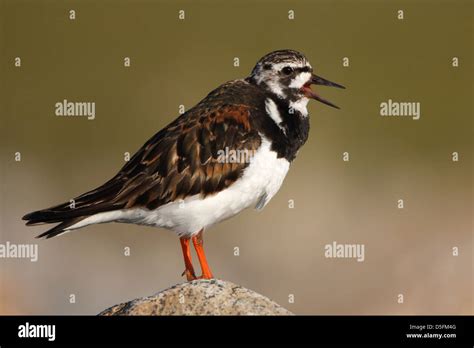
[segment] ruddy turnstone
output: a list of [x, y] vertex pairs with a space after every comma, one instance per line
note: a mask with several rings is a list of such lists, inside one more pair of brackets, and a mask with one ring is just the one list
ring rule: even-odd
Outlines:
[[38, 236], [49, 238], [93, 224], [112, 222], [128, 223], [166, 228], [174, 231], [179, 235], [184, 259], [187, 280], [196, 279], [191, 257], [190, 240], [194, 245], [202, 270], [202, 278], [208, 279], [213, 277], [205, 256], [203, 245], [203, 230], [252, 206], [263, 209], [279, 189], [298, 151], [308, 138], [309, 124], [307, 105], [310, 98], [333, 107], [337, 107], [311, 90], [311, 84], [345, 88], [340, 85], [313, 74], [313, 68], [302, 53], [292, 50], [277, 50], [262, 57], [247, 78], [227, 82], [212, 91], [195, 106], [177, 118], [145, 143], [114, 177], [101, 186], [75, 198], [73, 206], [68, 202], [50, 208], [29, 213], [23, 217], [27, 225], [58, 223], [56, 226]]

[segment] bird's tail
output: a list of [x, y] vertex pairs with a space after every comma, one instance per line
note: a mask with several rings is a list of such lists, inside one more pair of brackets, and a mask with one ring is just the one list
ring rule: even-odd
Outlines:
[[38, 238], [43, 238], [43, 237], [47, 239], [54, 237], [72, 230], [70, 227], [77, 223], [85, 218], [86, 217], [81, 217], [79, 218], [75, 218], [63, 221], [54, 227], [48, 230], [37, 236], [35, 237]]
[[88, 215], [82, 216], [75, 216], [71, 213], [73, 210], [69, 211], [71, 212], [65, 211], [51, 210], [51, 208], [37, 211], [24, 215], [22, 219], [27, 221], [26, 225], [29, 226], [44, 224], [59, 223], [54, 227], [39, 235], [35, 238], [40, 238], [44, 237], [48, 239], [56, 236], [63, 233], [67, 232], [71, 226], [88, 217]]
[[74, 229], [86, 226], [86, 224], [77, 224], [82, 220], [99, 213], [106, 212], [122, 208], [124, 203], [113, 202], [113, 198], [120, 188], [118, 184], [113, 182], [109, 182], [94, 190], [88, 192], [74, 199], [73, 207], [69, 201], [65, 203], [46, 209], [35, 211], [25, 215], [22, 219], [27, 221], [26, 226], [42, 224], [58, 223], [56, 226], [37, 236], [37, 238], [51, 238]]

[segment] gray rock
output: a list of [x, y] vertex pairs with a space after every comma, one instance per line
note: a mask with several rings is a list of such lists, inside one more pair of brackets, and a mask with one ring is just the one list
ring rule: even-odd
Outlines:
[[230, 282], [216, 279], [210, 280], [197, 280], [176, 285], [151, 296], [137, 299], [108, 308], [99, 314], [104, 316], [121, 315], [291, 315], [293, 314], [269, 299], [255, 292]]

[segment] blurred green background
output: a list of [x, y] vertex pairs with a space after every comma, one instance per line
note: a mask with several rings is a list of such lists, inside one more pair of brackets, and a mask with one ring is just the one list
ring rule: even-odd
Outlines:
[[[319, 75], [347, 86], [347, 90], [319, 89], [322, 95], [342, 107], [341, 111], [311, 102], [311, 137], [296, 159], [281, 189], [263, 212], [247, 211], [210, 229], [205, 235], [208, 259], [216, 276], [260, 292], [297, 314], [473, 314], [472, 220], [473, 1], [4, 1], [0, 2], [1, 95], [0, 243], [39, 243], [39, 261], [0, 259], [0, 314], [94, 314], [114, 304], [153, 293], [183, 280], [180, 275], [184, 268], [177, 236], [166, 230], [122, 224], [97, 225], [47, 241], [34, 239], [45, 227], [26, 228], [20, 218], [26, 213], [62, 202], [106, 182], [124, 163], [124, 152], [134, 153], [147, 139], [177, 116], [180, 103], [189, 109], [221, 82], [247, 76], [258, 59], [273, 49], [291, 48], [304, 52]], [[379, 104], [385, 100], [421, 102], [421, 120], [379, 116]], [[63, 100], [96, 102], [96, 118], [92, 122], [82, 117], [56, 117], [54, 104]], [[365, 261], [324, 258], [324, 245], [332, 243], [365, 243]], [[451, 57], [459, 57], [460, 67], [452, 68]], [[131, 68], [123, 67], [123, 57], [131, 57]], [[459, 152], [460, 162], [450, 160], [453, 151]], [[342, 66], [342, 57], [350, 57], [350, 67]], [[397, 209], [397, 199], [404, 199], [405, 209]], [[21, 68], [14, 67], [14, 57], [21, 57]], [[344, 151], [350, 152], [350, 162], [341, 160]], [[68, 19], [70, 9], [76, 10], [76, 20]], [[288, 20], [288, 10], [295, 10], [295, 20]], [[184, 9], [186, 18], [178, 21], [178, 11]], [[398, 9], [404, 10], [404, 20], [397, 20]], [[21, 152], [22, 160], [15, 163], [14, 152]], [[452, 247], [459, 247], [459, 257], [452, 256]], [[76, 304], [69, 303], [69, 294], [76, 294]], [[404, 294], [404, 304], [397, 303], [397, 294]], [[126, 246], [131, 248], [131, 256], [122, 255]], [[234, 57], [240, 58], [240, 67], [233, 67]], [[295, 200], [295, 209], [289, 209], [288, 200]], [[240, 248], [240, 256], [234, 256], [234, 247]], [[294, 303], [287, 302], [290, 294], [294, 295]]]

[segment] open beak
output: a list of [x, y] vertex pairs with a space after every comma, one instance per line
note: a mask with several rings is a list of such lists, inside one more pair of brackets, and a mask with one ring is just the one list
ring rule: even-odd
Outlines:
[[322, 85], [331, 87], [335, 87], [345, 89], [345, 87], [339, 84], [335, 83], [323, 78], [313, 74], [309, 82], [305, 84], [302, 88], [302, 90], [305, 96], [319, 101], [325, 104], [335, 108], [340, 109], [339, 107], [332, 103], [321, 97], [315, 92], [311, 90], [311, 85], [313, 84], [318, 85]]

